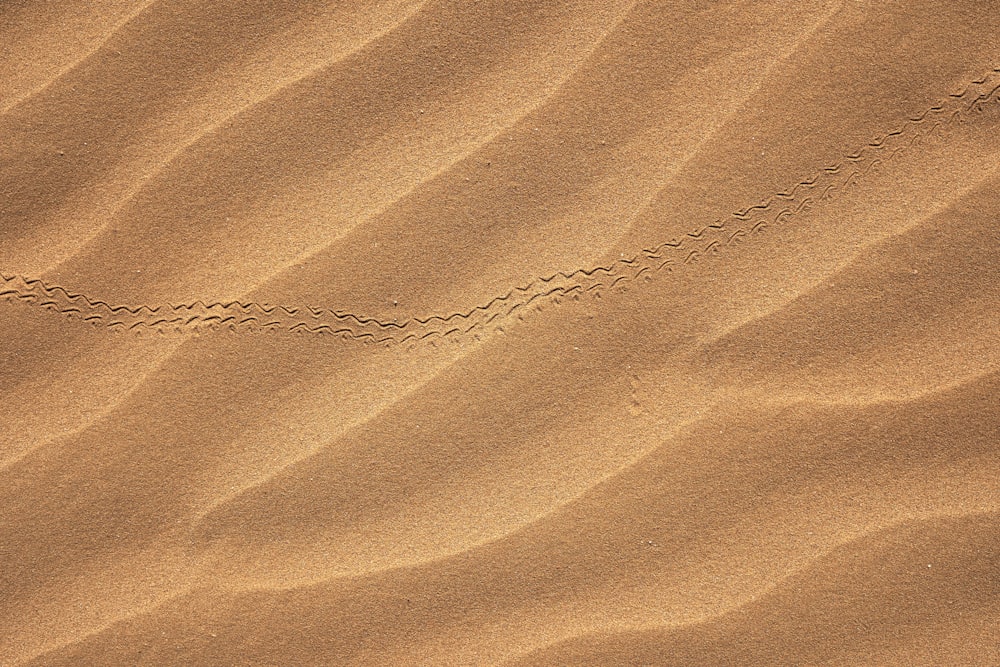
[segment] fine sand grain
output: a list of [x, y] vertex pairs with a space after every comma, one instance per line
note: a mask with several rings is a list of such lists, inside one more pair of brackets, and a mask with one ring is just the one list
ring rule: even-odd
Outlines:
[[0, 665], [871, 665], [1000, 666], [1000, 6], [985, 0], [439, 2], [435, 0], [245, 0], [9, 0], [0, 3], [0, 399]]

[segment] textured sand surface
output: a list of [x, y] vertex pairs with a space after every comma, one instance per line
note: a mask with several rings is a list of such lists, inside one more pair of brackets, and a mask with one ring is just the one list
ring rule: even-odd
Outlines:
[[0, 665], [1000, 665], [1000, 6], [985, 0], [577, 2], [12, 0], [0, 3], [0, 399]]

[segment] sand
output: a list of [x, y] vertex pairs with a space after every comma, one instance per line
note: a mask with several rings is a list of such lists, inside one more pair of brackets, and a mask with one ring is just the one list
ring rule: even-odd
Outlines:
[[1000, 665], [1000, 12], [992, 1], [791, 2], [439, 2], [428, 0], [196, 2], [192, 0], [11, 0], [0, 5], [0, 470], [0, 665]]

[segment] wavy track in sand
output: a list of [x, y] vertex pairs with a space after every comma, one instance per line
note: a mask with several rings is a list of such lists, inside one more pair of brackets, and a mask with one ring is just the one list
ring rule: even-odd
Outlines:
[[1000, 16], [974, 0], [771, 2], [517, 2], [248, 0], [242, 3], [12, 0], [0, 12], [0, 293], [0, 401], [0, 665], [783, 665], [995, 665], [1000, 635], [1000, 476], [1000, 104], [1000, 71], [975, 68], [1000, 61]]
[[767, 228], [783, 226], [816, 201], [830, 200], [862, 179], [869, 171], [888, 165], [901, 151], [911, 151], [920, 142], [975, 117], [992, 103], [1000, 103], [1000, 68], [995, 68], [894, 130], [844, 156], [844, 160], [828, 167], [759, 203], [732, 213], [729, 221], [718, 220], [608, 265], [558, 272], [513, 289], [467, 311], [433, 314], [389, 321], [347, 311], [304, 305], [273, 305], [248, 301], [216, 302], [199, 300], [180, 304], [113, 304], [39, 279], [0, 273], [0, 298], [30, 304], [98, 326], [104, 326], [118, 331], [191, 332], [222, 328], [255, 332], [283, 331], [330, 335], [363, 342], [389, 344], [474, 336], [516, 314], [524, 313], [533, 305], [600, 293], [663, 271], [670, 272], [705, 255], [739, 243]]

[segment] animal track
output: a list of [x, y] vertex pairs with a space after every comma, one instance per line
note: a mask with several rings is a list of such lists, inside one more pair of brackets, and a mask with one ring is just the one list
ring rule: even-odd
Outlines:
[[[845, 156], [846, 163], [833, 164], [760, 203], [731, 213], [728, 220], [719, 220], [606, 265], [557, 272], [513, 289], [469, 310], [391, 321], [322, 307], [278, 305], [239, 301], [178, 304], [114, 305], [36, 278], [0, 273], [0, 299], [41, 307], [115, 332], [192, 333], [220, 329], [265, 333], [283, 331], [299, 334], [337, 336], [362, 343], [391, 345], [459, 339], [464, 336], [480, 337], [477, 330], [498, 329], [515, 314], [520, 318], [531, 308], [560, 303], [565, 299], [600, 298], [602, 290], [619, 289], [638, 279], [650, 280], [653, 275], [719, 252], [773, 226], [783, 225], [811, 206], [815, 198], [826, 200], [857, 183], [861, 178], [940, 130], [966, 121], [964, 117], [981, 112], [989, 102], [1000, 102], [1000, 68], [996, 68], [902, 125]], [[783, 206], [778, 212], [773, 211], [776, 200]]]

